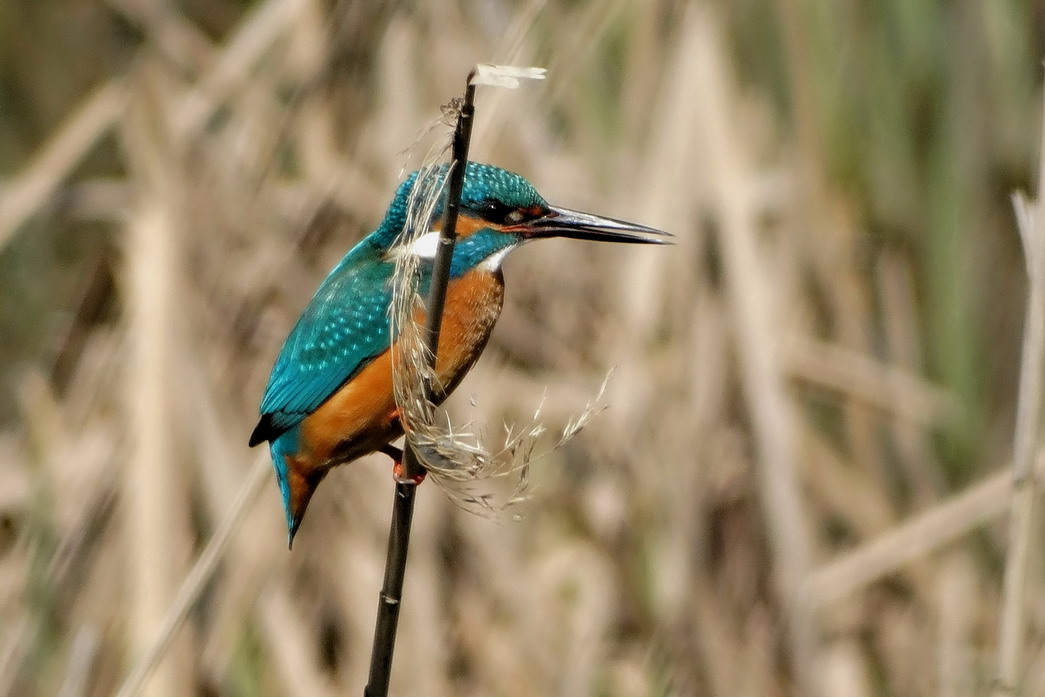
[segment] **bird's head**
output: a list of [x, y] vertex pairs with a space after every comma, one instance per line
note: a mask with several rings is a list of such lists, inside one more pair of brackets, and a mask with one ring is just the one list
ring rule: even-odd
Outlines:
[[[466, 169], [457, 226], [458, 237], [450, 273], [455, 277], [479, 266], [495, 271], [507, 252], [525, 242], [536, 239], [556, 237], [627, 243], [656, 244], [669, 243], [669, 233], [642, 225], [551, 206], [523, 176], [491, 165], [469, 162]], [[385, 254], [410, 253], [429, 258], [435, 257], [442, 218], [442, 204], [435, 206], [432, 230], [405, 246], [396, 244], [406, 221], [406, 213], [417, 176], [415, 171], [399, 187], [382, 225], [374, 235], [374, 241]]]

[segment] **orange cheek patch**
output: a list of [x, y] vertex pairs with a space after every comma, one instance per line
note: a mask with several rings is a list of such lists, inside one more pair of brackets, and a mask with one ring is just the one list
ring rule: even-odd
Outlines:
[[487, 272], [473, 271], [451, 281], [448, 288], [435, 371], [446, 391], [452, 390], [474, 363], [485, 346], [501, 309], [503, 301], [503, 284], [499, 277]]
[[[466, 238], [485, 228], [492, 228], [493, 226], [489, 223], [480, 219], [462, 212], [459, 216], [456, 227], [456, 231], [458, 238]], [[442, 220], [438, 224], [433, 226], [432, 231], [441, 231]]]

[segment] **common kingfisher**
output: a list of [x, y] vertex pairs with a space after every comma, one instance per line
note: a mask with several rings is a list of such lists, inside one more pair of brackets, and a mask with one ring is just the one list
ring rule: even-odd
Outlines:
[[[421, 256], [421, 287], [427, 287], [438, 242], [441, 208], [433, 212], [432, 229], [405, 246], [397, 244], [406, 223], [409, 198], [418, 175], [415, 171], [401, 183], [380, 226], [351, 249], [327, 276], [289, 334], [274, 365], [260, 408], [260, 419], [249, 439], [250, 446], [269, 441], [292, 544], [314, 490], [332, 467], [378, 451], [392, 456], [399, 474], [402, 452], [390, 444], [403, 433], [393, 393], [391, 346], [397, 339], [390, 328], [391, 283], [397, 253]], [[452, 259], [436, 364], [435, 404], [439, 404], [459, 383], [484, 349], [503, 306], [504, 282], [501, 263], [508, 252], [530, 240], [557, 237], [628, 243], [665, 243], [669, 234], [650, 227], [551, 206], [524, 177], [491, 165], [469, 162], [466, 167], [457, 226], [458, 237]]]

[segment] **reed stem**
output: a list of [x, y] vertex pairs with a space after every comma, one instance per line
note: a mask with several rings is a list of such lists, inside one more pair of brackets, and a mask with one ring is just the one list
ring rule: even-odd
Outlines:
[[[380, 593], [368, 684], [364, 691], [364, 697], [385, 697], [388, 692], [405, 572], [416, 490], [416, 484], [410, 481], [396, 483], [383, 587]], [[474, 116], [474, 69], [468, 77], [464, 101], [459, 113], [454, 137], [449, 188], [440, 242], [434, 262], [432, 281], [427, 299], [425, 335], [430, 367], [434, 366], [453, 252], [456, 242], [456, 226]], [[407, 479], [423, 473], [423, 468], [408, 439], [403, 457], [403, 470]], [[432, 384], [425, 384], [426, 397], [431, 398]]]
[[1003, 580], [998, 642], [998, 663], [993, 692], [997, 697], [1019, 693], [1021, 689], [1020, 668], [1023, 656], [1028, 612], [1026, 594], [1027, 575], [1036, 527], [1035, 523], [1038, 486], [1035, 459], [1041, 432], [1041, 417], [1043, 406], [1042, 380], [1045, 375], [1045, 217], [1045, 140], [1039, 162], [1038, 193], [1033, 203], [1020, 194], [1014, 195], [1013, 202], [1027, 266], [1028, 290], [1014, 441], [1011, 514], [1009, 525], [1009, 543]]

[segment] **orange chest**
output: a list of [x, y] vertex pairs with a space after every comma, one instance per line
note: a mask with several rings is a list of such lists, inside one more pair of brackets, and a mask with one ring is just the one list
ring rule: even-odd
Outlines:
[[[504, 289], [503, 278], [499, 271], [494, 273], [483, 270], [474, 270], [449, 282], [441, 328], [436, 368], [440, 380], [448, 391], [456, 385], [474, 362], [485, 346], [503, 306]], [[423, 311], [418, 319], [424, 320]]]
[[[394, 402], [391, 352], [385, 350], [302, 422], [300, 438], [301, 448], [292, 466], [303, 471], [326, 468], [371, 452], [401, 434]], [[436, 396], [439, 401], [453, 390], [477, 359], [487, 342], [503, 304], [503, 282], [499, 273], [472, 271], [448, 284], [438, 352], [437, 373], [440, 385]], [[423, 324], [424, 314], [420, 311], [415, 319]]]

